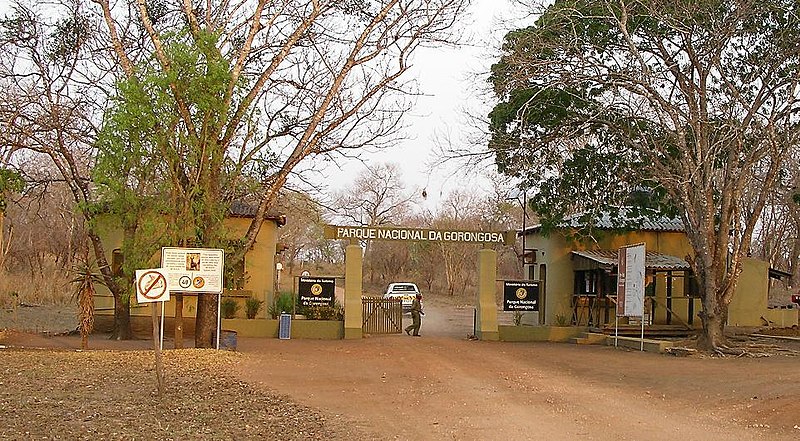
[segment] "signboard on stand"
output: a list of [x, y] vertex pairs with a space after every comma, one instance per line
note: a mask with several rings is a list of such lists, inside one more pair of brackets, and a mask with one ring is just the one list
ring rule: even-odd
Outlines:
[[187, 248], [163, 247], [161, 261], [162, 269], [168, 273], [169, 291], [192, 293], [222, 293], [223, 289], [224, 257], [224, 250], [207, 248]]
[[504, 299], [503, 308], [504, 311], [539, 311], [539, 281], [523, 280], [505, 280], [503, 286]]
[[303, 306], [333, 306], [335, 298], [335, 277], [300, 277], [298, 284], [298, 305]]
[[[217, 294], [217, 315], [216, 348], [219, 350], [221, 317], [220, 312], [221, 297], [224, 287], [224, 250], [208, 248], [194, 248], [162, 247], [161, 265], [167, 276], [168, 290], [176, 293], [187, 294]], [[176, 322], [182, 321], [182, 317], [178, 318], [178, 305], [176, 305]], [[176, 335], [182, 327], [182, 323], [176, 323]], [[182, 296], [176, 297], [182, 300]]]
[[[156, 369], [159, 397], [164, 396], [163, 365], [161, 359], [161, 351], [163, 344], [163, 327], [164, 303], [170, 299], [168, 286], [169, 282], [167, 272], [159, 268], [157, 269], [150, 269], [136, 270], [134, 284], [138, 303], [151, 303], [154, 352], [156, 360]], [[157, 303], [161, 303], [161, 334], [159, 337], [159, 329], [158, 310]]]

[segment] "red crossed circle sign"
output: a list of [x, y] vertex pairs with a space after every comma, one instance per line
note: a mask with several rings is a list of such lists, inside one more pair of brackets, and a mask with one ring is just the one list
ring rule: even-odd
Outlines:
[[144, 273], [137, 283], [137, 287], [141, 295], [146, 298], [152, 300], [156, 300], [162, 297], [167, 292], [167, 283], [165, 277], [160, 273], [156, 271], [149, 271]]

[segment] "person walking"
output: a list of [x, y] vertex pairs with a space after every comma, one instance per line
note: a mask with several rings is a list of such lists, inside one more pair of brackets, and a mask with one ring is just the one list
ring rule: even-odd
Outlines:
[[412, 303], [411, 310], [410, 310], [413, 322], [412, 324], [405, 328], [405, 333], [412, 336], [411, 332], [413, 329], [413, 336], [420, 336], [419, 332], [421, 325], [421, 316], [425, 314], [422, 310], [421, 299], [422, 301], [422, 295], [418, 293]]

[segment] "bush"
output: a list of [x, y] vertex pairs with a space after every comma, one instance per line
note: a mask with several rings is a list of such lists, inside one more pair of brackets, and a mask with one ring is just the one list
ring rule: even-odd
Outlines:
[[344, 316], [344, 310], [341, 304], [336, 300], [333, 306], [307, 306], [298, 308], [298, 312], [306, 317], [306, 319], [315, 320], [343, 320]]
[[292, 294], [288, 293], [282, 293], [274, 299], [272, 303], [268, 308], [268, 313], [271, 318], [276, 319], [283, 312], [292, 313], [294, 306], [294, 298]]
[[225, 298], [221, 303], [221, 314], [223, 318], [230, 319], [235, 318], [236, 313], [239, 309], [239, 305], [235, 299], [229, 298]]
[[246, 315], [248, 319], [254, 319], [258, 313], [261, 307], [264, 302], [260, 300], [250, 297], [252, 298], [247, 298], [245, 303]]

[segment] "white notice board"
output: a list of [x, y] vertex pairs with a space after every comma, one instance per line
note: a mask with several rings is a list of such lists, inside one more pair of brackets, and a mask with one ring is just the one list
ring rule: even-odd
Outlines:
[[631, 317], [643, 317], [644, 313], [645, 257], [646, 253], [644, 244], [620, 247], [618, 257], [617, 302], [617, 316], [620, 317], [626, 316]]
[[219, 293], [223, 292], [224, 250], [207, 248], [188, 248], [162, 247], [161, 268], [168, 274], [169, 292], [190, 292]]

